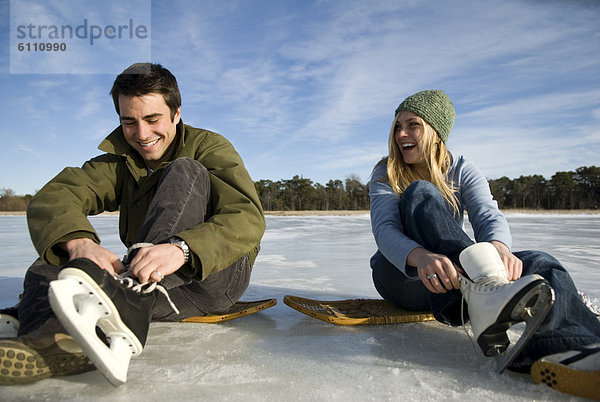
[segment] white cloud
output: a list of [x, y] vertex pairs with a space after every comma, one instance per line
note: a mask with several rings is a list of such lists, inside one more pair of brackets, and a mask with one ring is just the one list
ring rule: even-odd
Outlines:
[[17, 144], [15, 148], [14, 147], [14, 151], [18, 153], [23, 154], [37, 158], [41, 155], [36, 151], [22, 144]]
[[[421, 89], [436, 88], [447, 90], [457, 106], [457, 123], [450, 137], [450, 147], [473, 158], [488, 175], [552, 174], [555, 170], [568, 170], [597, 161], [599, 143], [600, 91], [597, 72], [599, 68], [600, 6], [575, 4], [527, 2], [513, 0], [489, 2], [371, 1], [345, 1], [343, 8], [338, 1], [290, 2], [235, 1], [221, 2], [178, 1], [152, 3], [152, 59], [165, 65], [177, 76], [182, 91], [184, 122], [213, 129], [229, 137], [241, 151], [255, 179], [301, 173], [315, 181], [356, 173], [363, 177], [386, 151], [387, 134], [395, 107], [406, 96]], [[116, 124], [108, 91], [112, 80], [97, 76], [62, 76], [55, 78], [31, 76], [22, 81], [31, 83], [32, 94], [21, 93], [15, 100], [30, 125], [51, 126], [60, 138], [100, 140]], [[127, 15], [127, 7], [113, 15]], [[65, 120], [77, 126], [66, 127]]]
[[[565, 121], [570, 116], [578, 116], [585, 115], [590, 109], [590, 105], [600, 102], [600, 89], [592, 88], [576, 92], [566, 91], [528, 96], [528, 95], [503, 101], [502, 99], [497, 100], [495, 104], [479, 108], [471, 112], [463, 113], [459, 118], [463, 121], [467, 121], [471, 124], [475, 123], [480, 124], [484, 122], [490, 125], [502, 125], [516, 122], [520, 124], [526, 124], [532, 120], [539, 124], [545, 121], [553, 121], [558, 116], [565, 116]], [[575, 123], [566, 121], [565, 123]]]
[[564, 133], [561, 128], [549, 129], [531, 127], [526, 129], [508, 125], [504, 127], [495, 127], [485, 130], [479, 130], [475, 128], [461, 129], [451, 134], [450, 149], [455, 152], [463, 155], [477, 164], [486, 176], [490, 178], [498, 178], [502, 176], [513, 178], [523, 175], [530, 175], [539, 174], [549, 179], [556, 171], [572, 171], [581, 166], [597, 165], [600, 151], [600, 127], [571, 125], [568, 133]]
[[[590, 30], [598, 38], [598, 29], [591, 18], [585, 18], [586, 10], [571, 8], [568, 19], [558, 7], [544, 7], [518, 2], [499, 2], [491, 6], [474, 3], [464, 5], [416, 2], [412, 4], [360, 3], [344, 8], [329, 7], [334, 3], [325, 2], [317, 17], [310, 19], [301, 27], [291, 25], [297, 33], [275, 47], [286, 63], [276, 63], [276, 58], [259, 47], [254, 62], [242, 68], [224, 66], [223, 74], [233, 91], [224, 91], [251, 105], [240, 106], [234, 119], [249, 133], [260, 127], [262, 137], [272, 135], [278, 142], [261, 161], [267, 161], [289, 148], [297, 149], [302, 144], [313, 144], [314, 155], [298, 159], [299, 169], [305, 171], [316, 159], [333, 162], [319, 164], [326, 170], [341, 166], [351, 160], [337, 154], [333, 158], [329, 149], [349, 141], [361, 142], [376, 133], [384, 144], [394, 108], [407, 95], [424, 88], [443, 88], [453, 96], [459, 110], [457, 121], [456, 145], [469, 151], [494, 173], [513, 174], [538, 170], [545, 174], [555, 171], [554, 167], [589, 161], [577, 149], [587, 142], [593, 146], [599, 142], [593, 135], [560, 142], [551, 140], [574, 136], [573, 126], [580, 126], [585, 115], [600, 98], [599, 88], [579, 84], [578, 88], [560, 85], [560, 81], [600, 67], [600, 59], [590, 36]], [[365, 136], [356, 127], [379, 119], [385, 130]], [[531, 158], [532, 152], [542, 152], [546, 156], [536, 159]], [[381, 156], [372, 154], [373, 163]], [[585, 21], [574, 25], [572, 20]]]
[[97, 118], [99, 113], [106, 111], [108, 105], [112, 105], [112, 98], [108, 94], [108, 89], [95, 86], [87, 88], [82, 88], [83, 93], [78, 95], [78, 108], [74, 110], [73, 117], [78, 120], [82, 120], [92, 118]]

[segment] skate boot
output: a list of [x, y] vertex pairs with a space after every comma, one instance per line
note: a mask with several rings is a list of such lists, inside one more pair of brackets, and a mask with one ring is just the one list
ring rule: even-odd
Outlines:
[[531, 374], [533, 380], [536, 384], [543, 383], [549, 387], [565, 393], [581, 397], [600, 400], [600, 343], [583, 347], [578, 349], [546, 356], [532, 365]]
[[[498, 370], [500, 374], [509, 365], [543, 321], [555, 300], [553, 290], [541, 276], [536, 274], [525, 276], [511, 283], [507, 278], [505, 267], [495, 247], [490, 243], [483, 242], [475, 244], [463, 250], [459, 257], [462, 267], [471, 279], [460, 276], [462, 294], [468, 305], [468, 311], [474, 336], [483, 352], [487, 356], [496, 356]], [[525, 321], [526, 329], [517, 343], [509, 350], [510, 341], [506, 332], [512, 324]]]
[[[128, 368], [131, 357], [141, 353], [147, 337], [153, 307], [157, 297], [156, 289], [168, 296], [164, 288], [156, 283], [142, 284], [125, 275], [112, 275], [103, 270], [89, 259], [75, 259], [62, 267], [57, 280], [50, 282], [49, 299], [53, 310], [67, 330], [86, 353], [89, 358], [113, 385], [117, 386], [126, 382]], [[175, 306], [171, 304], [176, 312]]]
[[0, 341], [0, 385], [9, 385], [30, 383], [54, 376], [72, 375], [94, 370], [94, 366], [90, 364], [86, 356], [71, 336], [67, 335], [65, 331], [56, 318], [51, 318], [40, 328], [28, 334], [13, 339]]

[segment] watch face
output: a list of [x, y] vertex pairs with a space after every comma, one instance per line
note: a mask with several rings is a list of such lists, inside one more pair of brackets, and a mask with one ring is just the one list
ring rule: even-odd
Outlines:
[[185, 241], [178, 239], [173, 239], [169, 240], [169, 243], [177, 245], [183, 252], [184, 254], [185, 261], [186, 263], [189, 259], [189, 248], [185, 242]]

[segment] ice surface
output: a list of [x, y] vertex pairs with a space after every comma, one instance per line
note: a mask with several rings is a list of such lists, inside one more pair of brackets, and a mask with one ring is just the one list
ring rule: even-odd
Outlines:
[[[378, 296], [372, 285], [368, 261], [375, 249], [368, 215], [350, 216], [267, 217], [267, 229], [249, 288], [243, 299], [277, 298], [278, 305], [261, 313], [220, 324], [152, 323], [147, 346], [140, 357], [132, 359], [126, 385], [113, 388], [98, 371], [75, 376], [53, 378], [25, 386], [0, 387], [0, 400], [123, 401], [179, 400], [282, 401], [492, 400], [513, 401], [538, 400], [573, 400], [568, 396], [533, 384], [528, 376], [512, 373], [496, 374], [494, 360], [484, 357], [463, 329], [447, 327], [435, 322], [386, 326], [340, 327], [307, 317], [284, 305], [281, 298], [286, 294], [325, 299]], [[569, 269], [577, 285], [598, 304], [600, 295], [600, 215], [525, 215], [509, 214], [508, 218], [514, 238], [514, 250], [537, 249], [553, 254]], [[25, 271], [36, 255], [29, 238], [24, 217], [2, 216], [0, 220], [0, 255], [3, 261], [0, 273], [0, 306], [8, 306], [17, 301]], [[116, 233], [118, 225], [115, 215], [91, 218], [105, 246], [120, 255], [125, 251]]]

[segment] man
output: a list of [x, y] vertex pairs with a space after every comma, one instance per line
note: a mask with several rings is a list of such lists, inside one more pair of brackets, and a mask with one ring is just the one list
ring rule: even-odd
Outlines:
[[[115, 385], [125, 382], [129, 359], [142, 351], [150, 320], [179, 321], [187, 317], [224, 312], [239, 299], [249, 284], [250, 274], [265, 227], [264, 214], [252, 181], [233, 145], [218, 134], [184, 125], [181, 119], [181, 97], [175, 77], [159, 64], [139, 63], [131, 66], [116, 78], [111, 93], [121, 124], [98, 147], [105, 153], [87, 162], [80, 168], [66, 168], [40, 190], [29, 203], [27, 217], [32, 240], [40, 257], [25, 274], [23, 297], [18, 305], [2, 312], [4, 327], [0, 332], [6, 334], [17, 328], [18, 333], [0, 343], [0, 384], [28, 383], [55, 375], [69, 375], [94, 369], [90, 361]], [[129, 250], [123, 261], [103, 246], [86, 216], [120, 210], [120, 237]]]

